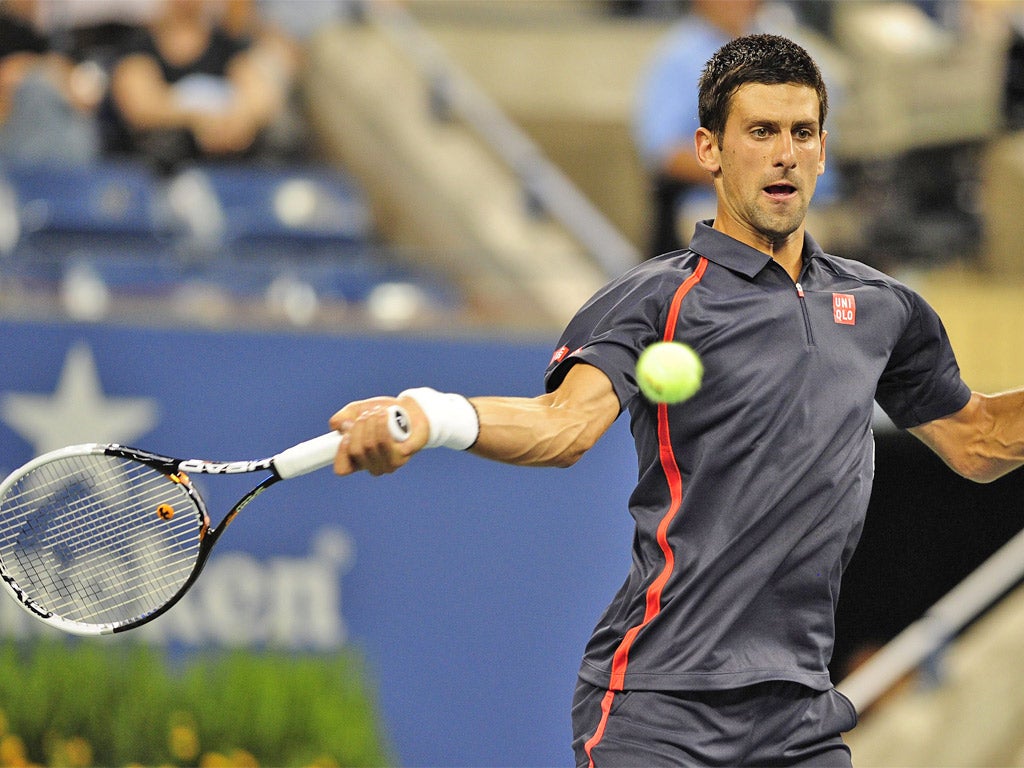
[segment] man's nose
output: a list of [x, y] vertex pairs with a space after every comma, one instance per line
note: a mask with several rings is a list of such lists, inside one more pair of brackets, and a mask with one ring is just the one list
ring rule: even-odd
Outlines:
[[793, 137], [788, 133], [784, 132], [780, 132], [776, 141], [775, 150], [775, 165], [785, 167], [794, 167], [796, 155]]

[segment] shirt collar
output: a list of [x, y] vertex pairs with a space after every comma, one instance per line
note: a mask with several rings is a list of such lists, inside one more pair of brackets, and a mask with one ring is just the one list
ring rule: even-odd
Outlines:
[[[751, 278], [755, 277], [772, 260], [770, 256], [756, 249], [746, 245], [713, 228], [713, 220], [697, 222], [695, 233], [689, 244], [689, 249], [715, 263]], [[824, 252], [810, 234], [805, 232], [803, 253], [804, 269], [812, 259], [822, 256]]]

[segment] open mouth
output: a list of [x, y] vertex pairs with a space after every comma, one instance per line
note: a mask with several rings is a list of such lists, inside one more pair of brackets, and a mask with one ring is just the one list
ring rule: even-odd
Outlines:
[[765, 187], [764, 190], [770, 197], [777, 198], [783, 198], [788, 197], [796, 193], [796, 189], [795, 186], [787, 182], [779, 182]]

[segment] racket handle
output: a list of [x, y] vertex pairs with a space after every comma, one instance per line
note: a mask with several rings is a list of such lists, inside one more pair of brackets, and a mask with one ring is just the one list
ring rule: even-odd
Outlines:
[[[284, 479], [300, 476], [332, 464], [343, 436], [339, 432], [333, 431], [315, 438], [305, 441], [285, 450], [273, 457], [274, 468], [278, 476]], [[392, 438], [396, 441], [401, 442], [409, 438], [409, 422], [407, 412], [399, 406], [388, 406], [388, 428]]]

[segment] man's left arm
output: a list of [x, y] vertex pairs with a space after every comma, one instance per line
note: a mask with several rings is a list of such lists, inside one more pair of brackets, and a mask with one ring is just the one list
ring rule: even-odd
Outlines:
[[964, 477], [977, 482], [991, 482], [1024, 464], [1024, 388], [994, 395], [973, 393], [966, 406], [954, 414], [912, 428], [908, 430], [935, 452], [951, 468]]

